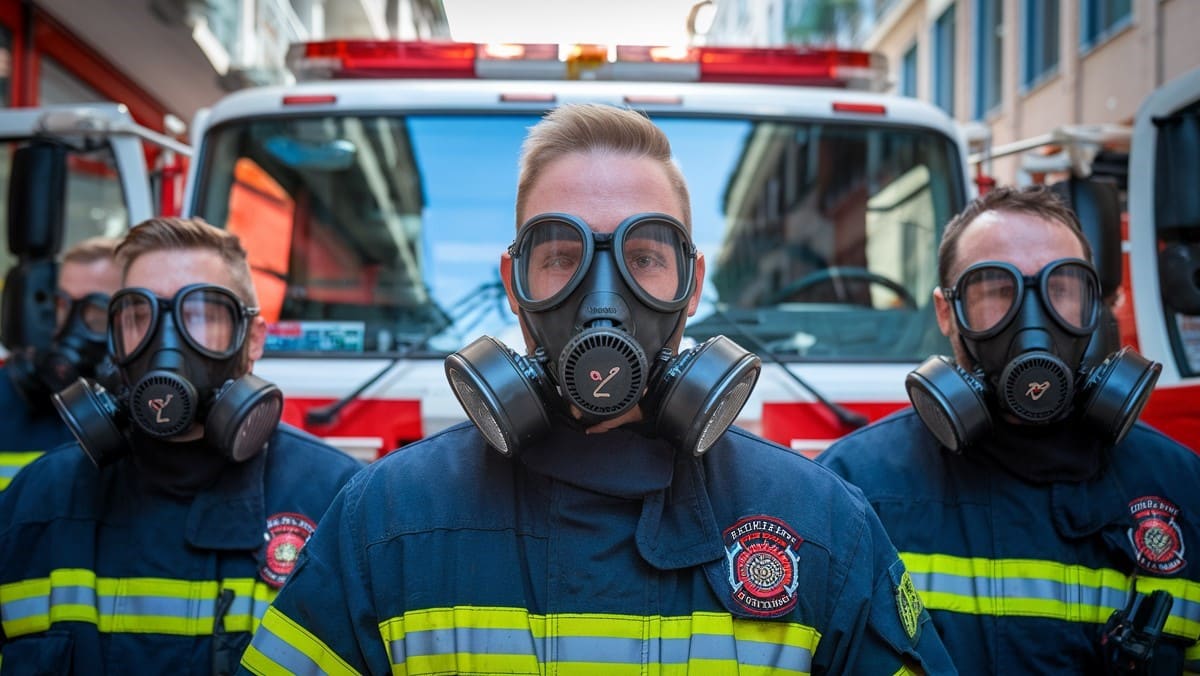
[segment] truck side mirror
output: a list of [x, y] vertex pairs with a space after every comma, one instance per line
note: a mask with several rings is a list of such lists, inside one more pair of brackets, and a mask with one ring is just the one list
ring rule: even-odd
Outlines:
[[57, 287], [57, 263], [50, 258], [29, 261], [22, 261], [9, 270], [5, 278], [0, 311], [0, 341], [11, 350], [29, 346], [42, 347], [50, 345], [56, 326], [55, 291]]
[[67, 156], [66, 148], [60, 144], [46, 141], [33, 141], [17, 149], [12, 156], [8, 197], [8, 244], [10, 252], [22, 259], [54, 257], [59, 251], [63, 239], [64, 207], [66, 194]]

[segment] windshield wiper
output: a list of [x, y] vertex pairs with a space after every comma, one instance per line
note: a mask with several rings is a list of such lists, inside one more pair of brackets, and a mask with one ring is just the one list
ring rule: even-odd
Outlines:
[[740, 322], [731, 317], [714, 301], [710, 301], [714, 313], [722, 319], [740, 335], [752, 343], [752, 350], [776, 364], [798, 385], [807, 392], [819, 403], [832, 413], [841, 424], [852, 429], [857, 429], [865, 426], [869, 421], [865, 415], [849, 409], [827, 398], [819, 391], [798, 374], [792, 371], [778, 356], [776, 352], [765, 344], [756, 336], [742, 326]]
[[376, 383], [398, 363], [414, 351], [425, 348], [432, 338], [447, 328], [455, 325], [473, 311], [498, 295], [503, 295], [503, 284], [499, 281], [488, 281], [476, 287], [460, 301], [453, 304], [454, 314], [447, 316], [450, 320], [448, 324], [435, 323], [425, 332], [415, 339], [402, 345], [383, 368], [372, 375], [347, 395], [328, 405], [308, 410], [305, 415], [305, 424], [313, 426], [325, 426], [336, 422], [339, 414], [346, 406], [355, 401], [369, 388]]

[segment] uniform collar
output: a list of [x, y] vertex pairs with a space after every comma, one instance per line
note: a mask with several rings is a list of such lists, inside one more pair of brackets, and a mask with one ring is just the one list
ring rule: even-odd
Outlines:
[[1114, 471], [1103, 471], [1096, 477], [1083, 481], [1054, 483], [1051, 488], [1051, 508], [1055, 527], [1062, 536], [1069, 538], [1079, 538], [1091, 535], [1112, 524], [1128, 525], [1132, 523], [1128, 509], [1129, 497]]
[[186, 537], [189, 544], [197, 548], [213, 550], [253, 550], [261, 547], [266, 516], [264, 480], [267, 455], [270, 451], [270, 443], [266, 449], [249, 460], [228, 466], [213, 486], [196, 495], [189, 509], [186, 525]]
[[639, 498], [665, 489], [672, 481], [674, 449], [664, 441], [644, 436], [623, 427], [599, 434], [587, 434], [557, 423], [549, 435], [521, 452], [520, 459], [530, 470], [590, 491], [622, 498]]
[[618, 497], [644, 500], [635, 535], [639, 553], [648, 564], [661, 570], [681, 569], [720, 559], [724, 554], [721, 536], [705, 486], [701, 461], [687, 454], [679, 452], [662, 440], [644, 436], [634, 429], [620, 428], [601, 434], [587, 435], [560, 425], [543, 441], [522, 451], [521, 460], [531, 470], [584, 489]]
[[705, 485], [701, 461], [684, 453], [678, 453], [675, 463], [674, 480], [669, 489], [648, 496], [644, 502], [636, 533], [638, 551], [646, 562], [658, 569], [671, 570], [696, 566], [721, 559], [724, 554], [722, 538]]

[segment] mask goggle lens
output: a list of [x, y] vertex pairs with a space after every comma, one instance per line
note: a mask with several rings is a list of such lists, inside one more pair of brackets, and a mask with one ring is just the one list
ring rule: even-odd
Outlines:
[[77, 314], [84, 328], [95, 337], [103, 338], [106, 332], [109, 300], [109, 296], [101, 293], [91, 293], [79, 299], [75, 299], [61, 291], [56, 294], [56, 328], [61, 331], [67, 324], [73, 315]]
[[988, 334], [999, 330], [1011, 322], [1021, 305], [1026, 288], [1036, 289], [1045, 307], [1058, 323], [1068, 330], [1080, 333], [1092, 331], [1096, 323], [1098, 306], [1098, 282], [1092, 268], [1082, 261], [1064, 260], [1050, 263], [1035, 276], [1024, 276], [1012, 265], [1000, 263], [985, 263], [970, 267], [961, 276], [953, 291], [958, 316], [963, 329], [972, 334]]
[[184, 287], [173, 299], [161, 298], [144, 289], [125, 289], [114, 296], [109, 308], [113, 354], [118, 361], [124, 361], [135, 355], [148, 343], [156, 328], [164, 311], [171, 313], [176, 327], [188, 342], [198, 351], [215, 358], [227, 358], [240, 348], [247, 326], [247, 318], [256, 314], [256, 310], [246, 308], [229, 290], [213, 286]]
[[640, 299], [653, 306], [664, 306], [681, 303], [690, 296], [694, 268], [695, 252], [685, 228], [674, 219], [664, 215], [640, 214], [627, 219], [611, 234], [595, 233], [579, 219], [563, 214], [545, 214], [532, 218], [522, 228], [510, 251], [513, 257], [518, 299], [530, 309], [542, 309], [559, 303], [579, 285], [589, 268], [597, 248], [612, 248], [617, 267], [625, 281]]
[[1099, 301], [1098, 282], [1092, 270], [1084, 265], [1073, 263], [1065, 263], [1055, 267], [1043, 276], [1041, 292], [1048, 308], [1064, 326], [1079, 331], [1091, 330], [1096, 321], [1096, 309]]
[[517, 243], [517, 258], [520, 262], [519, 273], [523, 281], [522, 288], [528, 299], [534, 302], [542, 302], [555, 297], [574, 284], [582, 269], [586, 254], [590, 252], [590, 247], [585, 241], [583, 232], [572, 224], [561, 220], [548, 219], [532, 223], [525, 228]]
[[621, 247], [620, 261], [630, 283], [657, 301], [674, 304], [686, 298], [691, 277], [688, 253], [690, 249], [686, 233], [673, 224], [662, 220], [648, 219], [635, 222], [625, 231], [620, 243]]

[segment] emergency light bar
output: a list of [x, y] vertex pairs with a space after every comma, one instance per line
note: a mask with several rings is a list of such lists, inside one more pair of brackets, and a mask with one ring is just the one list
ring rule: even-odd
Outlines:
[[677, 47], [628, 45], [612, 46], [588, 44], [487, 44], [421, 41], [334, 40], [293, 44], [289, 50], [288, 65], [298, 80], [341, 78], [439, 78], [684, 81], [819, 86], [856, 89], [881, 90], [886, 83], [886, 59], [882, 55], [860, 51], [795, 47], [756, 48], [736, 47]]

